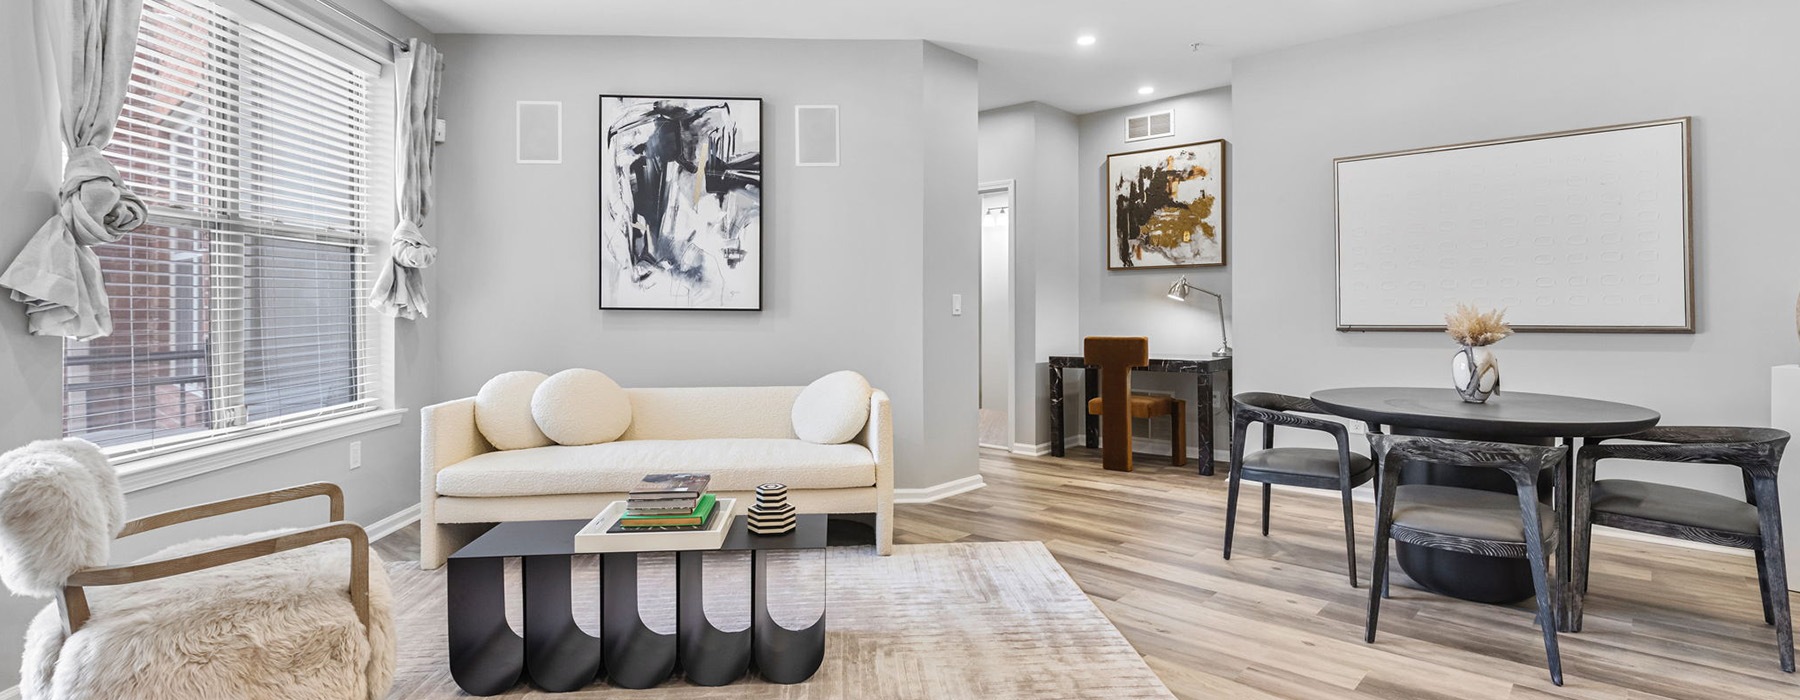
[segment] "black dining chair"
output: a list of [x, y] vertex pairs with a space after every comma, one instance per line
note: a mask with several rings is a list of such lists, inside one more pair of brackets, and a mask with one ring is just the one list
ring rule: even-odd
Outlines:
[[[1560, 536], [1560, 519], [1553, 505], [1539, 502], [1539, 478], [1546, 469], [1551, 470], [1558, 494], [1563, 488], [1560, 464], [1568, 448], [1389, 435], [1371, 432], [1369, 438], [1376, 461], [1382, 465], [1378, 490], [1374, 566], [1364, 641], [1374, 642], [1383, 590], [1387, 582], [1389, 539], [1418, 546], [1498, 557], [1529, 559], [1537, 603], [1536, 621], [1542, 632], [1551, 680], [1559, 687], [1563, 682], [1556, 632], [1558, 592], [1551, 584], [1547, 552], [1554, 552]], [[1456, 467], [1497, 469], [1512, 477], [1517, 494], [1449, 486], [1422, 484], [1399, 485], [1399, 461], [1417, 461]]]
[[[1372, 459], [1350, 450], [1347, 429], [1343, 424], [1299, 414], [1324, 414], [1310, 399], [1273, 393], [1254, 392], [1235, 395], [1233, 403], [1233, 436], [1229, 469], [1227, 510], [1223, 552], [1225, 560], [1231, 557], [1238, 498], [1242, 480], [1262, 483], [1262, 534], [1267, 537], [1270, 527], [1271, 485], [1278, 484], [1311, 488], [1340, 490], [1342, 499], [1348, 573], [1352, 588], [1358, 585], [1352, 491], [1355, 487], [1373, 480], [1376, 471]], [[1337, 449], [1273, 446], [1276, 426], [1291, 427], [1329, 433], [1336, 439]], [[1263, 424], [1263, 449], [1248, 455], [1243, 454], [1246, 434], [1251, 423]]]
[[[1777, 471], [1790, 434], [1779, 429], [1727, 427], [1657, 427], [1640, 433], [1613, 439], [1634, 441], [1630, 443], [1591, 441], [1578, 451], [1573, 499], [1572, 567], [1573, 598], [1568, 602], [1571, 630], [1580, 631], [1590, 560], [1591, 528], [1595, 524], [1690, 541], [1754, 550], [1765, 623], [1775, 626], [1781, 670], [1792, 673], [1795, 667], [1777, 480]], [[1745, 500], [1688, 488], [1626, 479], [1594, 480], [1597, 464], [1602, 458], [1733, 466], [1742, 471]]]

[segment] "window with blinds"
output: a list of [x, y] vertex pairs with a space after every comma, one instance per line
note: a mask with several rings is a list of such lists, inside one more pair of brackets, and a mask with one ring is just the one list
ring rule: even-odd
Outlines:
[[128, 94], [108, 154], [128, 185], [152, 208], [149, 223], [112, 244], [96, 246], [116, 328], [112, 336], [65, 345], [64, 434], [97, 442], [118, 457], [207, 443], [375, 408], [377, 383], [361, 299], [369, 272], [364, 233], [370, 228], [370, 97], [374, 71], [315, 48], [293, 36], [297, 27], [275, 27], [210, 0], [146, 0]]

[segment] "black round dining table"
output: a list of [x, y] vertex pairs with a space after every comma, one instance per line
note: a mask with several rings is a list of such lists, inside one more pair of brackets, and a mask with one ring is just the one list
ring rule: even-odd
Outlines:
[[[1322, 390], [1310, 397], [1324, 411], [1399, 435], [1413, 435], [1524, 444], [1562, 444], [1574, 449], [1575, 440], [1629, 435], [1655, 426], [1662, 416], [1654, 410], [1628, 404], [1568, 396], [1518, 392], [1495, 393], [1486, 403], [1465, 403], [1455, 390], [1411, 387], [1356, 387]], [[1427, 548], [1394, 542], [1399, 565], [1411, 579], [1428, 590], [1467, 600], [1494, 603], [1513, 603], [1535, 596], [1529, 566], [1524, 559], [1510, 559]], [[1496, 470], [1482, 470], [1424, 463], [1406, 462], [1383, 468], [1401, 468], [1400, 483], [1423, 483], [1477, 488], [1510, 493], [1516, 488], [1510, 478]], [[1569, 503], [1555, 504], [1563, 519], [1565, 534], [1558, 549], [1559, 561], [1566, 561]], [[1558, 467], [1568, 474], [1573, 454]]]

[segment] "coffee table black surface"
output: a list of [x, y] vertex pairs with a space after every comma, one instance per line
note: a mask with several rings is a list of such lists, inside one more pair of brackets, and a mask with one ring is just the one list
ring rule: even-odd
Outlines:
[[[736, 517], [720, 549], [677, 552], [677, 634], [658, 634], [644, 625], [638, 610], [637, 552], [607, 552], [601, 559], [601, 635], [598, 639], [581, 630], [573, 620], [571, 571], [575, 534], [587, 524], [586, 520], [503, 522], [449, 557], [447, 605], [450, 665], [453, 678], [463, 690], [475, 695], [492, 695], [507, 691], [523, 680], [554, 693], [579, 689], [604, 676], [616, 687], [649, 688], [668, 680], [679, 661], [690, 683], [723, 686], [744, 676], [753, 660], [760, 676], [775, 683], [798, 683], [812, 676], [823, 662], [825, 639], [825, 612], [809, 627], [792, 631], [776, 623], [769, 614], [766, 551], [826, 549], [828, 515], [800, 515], [795, 531], [779, 536], [750, 535], [745, 516]], [[735, 633], [716, 629], [706, 617], [703, 602], [704, 562], [707, 552], [749, 551], [752, 556], [752, 625]], [[524, 636], [514, 633], [505, 620], [504, 559], [521, 558]]]
[[[1659, 423], [1660, 413], [1634, 405], [1575, 397], [1521, 392], [1496, 393], [1486, 404], [1465, 403], [1454, 390], [1410, 387], [1363, 387], [1323, 390], [1310, 396], [1322, 410], [1401, 434], [1528, 444], [1566, 444], [1573, 451], [1576, 438], [1614, 437], [1639, 432]], [[1396, 554], [1402, 569], [1418, 584], [1438, 593], [1480, 602], [1510, 603], [1531, 598], [1534, 594], [1529, 567], [1525, 561], [1417, 547], [1396, 541]], [[1510, 478], [1493, 470], [1476, 470], [1430, 464], [1402, 463], [1401, 483], [1425, 483], [1470, 487], [1510, 493], [1516, 489]], [[1556, 502], [1567, 531], [1570, 511], [1568, 502]], [[1567, 536], [1558, 547], [1559, 561], [1567, 561]], [[1568, 474], [1570, 459], [1558, 467]]]

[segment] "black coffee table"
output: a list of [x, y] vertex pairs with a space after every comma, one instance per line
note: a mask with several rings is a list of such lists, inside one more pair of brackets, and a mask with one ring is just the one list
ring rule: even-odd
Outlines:
[[[603, 677], [616, 687], [651, 688], [669, 679], [679, 661], [688, 681], [700, 685], [725, 685], [744, 677], [753, 663], [760, 677], [775, 683], [799, 683], [811, 677], [822, 664], [825, 647], [825, 612], [807, 629], [789, 630], [770, 616], [766, 551], [818, 549], [822, 560], [827, 542], [827, 514], [799, 515], [797, 529], [779, 537], [750, 535], [744, 515], [736, 517], [720, 549], [677, 552], [677, 634], [652, 632], [638, 614], [638, 552], [608, 552], [601, 557], [601, 635], [598, 639], [581, 630], [573, 619], [571, 569], [574, 537], [589, 521], [575, 520], [502, 523], [449, 557], [447, 604], [450, 669], [457, 684], [469, 694], [483, 696], [499, 694], [526, 680], [549, 692], [565, 692], [582, 688]], [[704, 563], [707, 552], [750, 551], [753, 619], [750, 628], [734, 632], [720, 631], [707, 619], [703, 603]], [[515, 634], [505, 620], [504, 559], [521, 558], [524, 635]]]
[[[1576, 397], [1504, 391], [1483, 404], [1465, 403], [1454, 390], [1410, 387], [1361, 387], [1316, 391], [1310, 398], [1324, 411], [1375, 426], [1385, 426], [1394, 434], [1531, 444], [1565, 444], [1572, 454], [1559, 466], [1567, 477], [1577, 438], [1612, 437], [1636, 433], [1654, 426], [1661, 420], [1658, 412], [1634, 405]], [[1396, 541], [1395, 550], [1400, 565], [1410, 578], [1429, 590], [1474, 602], [1512, 603], [1535, 596], [1527, 561], [1419, 547]], [[1420, 463], [1401, 464], [1401, 482], [1450, 485], [1512, 493], [1516, 489], [1511, 479], [1495, 470], [1479, 470]], [[1555, 504], [1567, 532], [1570, 507], [1560, 499]], [[1564, 536], [1558, 545], [1558, 561], [1567, 562], [1569, 538]]]

